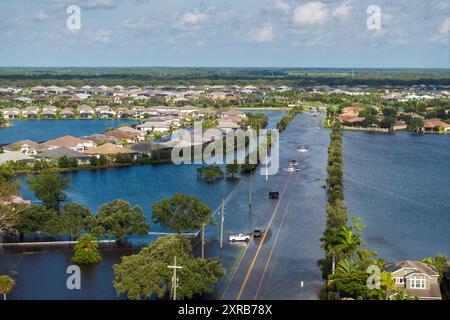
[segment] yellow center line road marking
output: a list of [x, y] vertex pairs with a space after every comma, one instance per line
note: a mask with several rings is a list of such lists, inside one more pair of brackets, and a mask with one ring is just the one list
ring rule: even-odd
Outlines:
[[227, 292], [230, 285], [236, 274], [238, 269], [246, 254], [247, 250], [250, 245], [248, 245], [250, 244], [246, 245], [244, 252], [237, 265], [230, 279], [230, 280], [227, 285], [222, 295], [221, 300], [223, 300]]
[[281, 230], [289, 208], [292, 198], [292, 192], [289, 197], [288, 203], [286, 208], [281, 222], [278, 230], [272, 247], [268, 258], [262, 275], [259, 283], [257, 291], [255, 295], [254, 300], [256, 300], [260, 290], [262, 286], [263, 281], [265, 277], [266, 272], [267, 272], [270, 261], [279, 236]]
[[[243, 254], [240, 259], [229, 281], [222, 295], [221, 300], [223, 300], [227, 292], [229, 287], [235, 276], [239, 267], [245, 256], [250, 245], [250, 243], [248, 246], [247, 244]], [[267, 201], [262, 211], [263, 212], [265, 212], [268, 208], [270, 204], [270, 200], [268, 201]]]
[[279, 200], [273, 212], [270, 220], [265, 231], [262, 239], [259, 245], [255, 255], [247, 272], [240, 290], [236, 299], [236, 300], [240, 300], [240, 298], [245, 288], [252, 270], [256, 261], [258, 257], [263, 244], [264, 244], [268, 231], [269, 230], [272, 223], [277, 212], [282, 199], [291, 178], [292, 174], [293, 173], [290, 173]]

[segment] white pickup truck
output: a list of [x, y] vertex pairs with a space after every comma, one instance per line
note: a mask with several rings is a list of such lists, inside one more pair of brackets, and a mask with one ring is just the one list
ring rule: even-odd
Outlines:
[[245, 234], [242, 234], [242, 233], [238, 235], [230, 235], [229, 240], [231, 242], [246, 242], [250, 240], [250, 236]]

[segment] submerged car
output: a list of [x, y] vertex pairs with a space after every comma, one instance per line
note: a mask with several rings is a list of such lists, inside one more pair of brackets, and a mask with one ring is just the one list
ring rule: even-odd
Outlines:
[[229, 240], [231, 242], [246, 242], [250, 240], [250, 236], [245, 234], [244, 234], [240, 233], [242, 234], [234, 235], [230, 235]]
[[254, 229], [253, 234], [253, 236], [254, 238], [258, 238], [262, 236], [263, 232], [262, 230], [258, 229]]

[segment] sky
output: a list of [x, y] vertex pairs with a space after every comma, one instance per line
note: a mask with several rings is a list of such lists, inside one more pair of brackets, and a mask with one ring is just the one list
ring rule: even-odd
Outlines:
[[[0, 0], [0, 66], [81, 67], [169, 66], [182, 67], [300, 67], [375, 68], [450, 68], [449, 34], [450, 30], [450, 0], [333, 0], [311, 1], [289, 0], [99, 0]], [[68, 6], [77, 5], [81, 14], [74, 16], [74, 11], [67, 12]]]

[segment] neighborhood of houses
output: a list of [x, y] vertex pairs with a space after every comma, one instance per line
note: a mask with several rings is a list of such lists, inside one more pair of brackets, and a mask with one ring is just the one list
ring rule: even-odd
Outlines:
[[[408, 120], [402, 120], [405, 119], [414, 119], [418, 120], [419, 126], [414, 130], [426, 133], [436, 133], [441, 132], [446, 133], [450, 133], [450, 124], [438, 118], [425, 119], [425, 115], [420, 115], [414, 112], [396, 112], [396, 114], [393, 121], [382, 128], [380, 124], [383, 120], [383, 110], [376, 106], [369, 107], [374, 110], [374, 115], [372, 114], [376, 120], [370, 123], [362, 113], [368, 108], [359, 106], [350, 106], [342, 109], [341, 113], [338, 118], [345, 128], [350, 129], [357, 129], [389, 132], [390, 131], [406, 130], [408, 127]], [[426, 108], [425, 112], [433, 112], [436, 108], [431, 107]], [[445, 111], [446, 116], [450, 118], [450, 109]]]
[[[20, 162], [27, 165], [31, 165], [37, 160], [44, 160], [51, 164], [55, 164], [63, 157], [70, 159], [76, 159], [78, 165], [85, 165], [90, 163], [92, 156], [97, 158], [104, 156], [114, 161], [114, 156], [125, 153], [135, 160], [139, 157], [145, 155], [149, 156], [153, 150], [171, 150], [182, 142], [184, 147], [191, 140], [193, 145], [198, 139], [177, 135], [178, 129], [187, 127], [197, 120], [207, 120], [213, 123], [212, 127], [216, 129], [217, 135], [202, 135], [202, 144], [225, 138], [239, 129], [247, 128], [246, 122], [247, 116], [245, 112], [232, 109], [225, 110], [207, 109], [198, 109], [194, 107], [185, 106], [180, 108], [162, 107], [152, 108], [152, 114], [139, 124], [135, 125], [109, 129], [105, 132], [87, 136], [75, 137], [69, 135], [42, 142], [27, 140], [14, 141], [10, 144], [2, 146], [0, 156], [0, 165], [9, 162]], [[205, 137], [210, 140], [205, 142]]]

